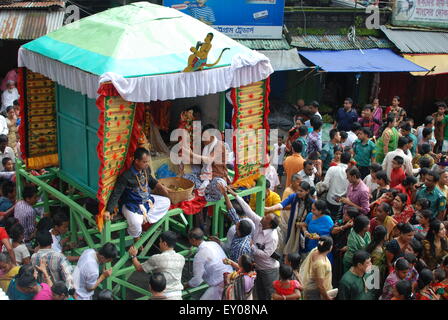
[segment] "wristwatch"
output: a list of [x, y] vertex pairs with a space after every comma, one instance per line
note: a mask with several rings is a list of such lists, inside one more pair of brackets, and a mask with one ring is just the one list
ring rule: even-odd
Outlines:
[[131, 256], [131, 260], [134, 260], [132, 259], [137, 258], [137, 256]]

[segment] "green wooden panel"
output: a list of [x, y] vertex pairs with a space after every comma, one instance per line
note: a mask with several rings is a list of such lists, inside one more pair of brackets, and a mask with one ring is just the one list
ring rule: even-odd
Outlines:
[[88, 185], [88, 161], [86, 152], [87, 148], [86, 141], [86, 130], [83, 126], [59, 116], [58, 119], [59, 148], [60, 169], [76, 181], [84, 185]]
[[98, 172], [100, 163], [96, 149], [99, 141], [97, 134], [92, 132], [93, 131], [88, 131], [87, 138], [88, 157], [89, 169], [89, 186], [96, 191], [98, 186], [99, 176]]
[[85, 124], [85, 109], [86, 97], [79, 93], [59, 85], [58, 88], [58, 113], [61, 113], [69, 117], [77, 120]]
[[100, 112], [96, 105], [96, 100], [87, 98], [87, 125], [92, 128], [97, 129], [99, 128], [99, 124], [98, 120]]

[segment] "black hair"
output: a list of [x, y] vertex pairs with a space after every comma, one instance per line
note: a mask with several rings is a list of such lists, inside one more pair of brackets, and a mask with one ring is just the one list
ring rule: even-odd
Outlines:
[[344, 99], [344, 102], [347, 101], [351, 104], [353, 104], [353, 102], [352, 98], [348, 97]]
[[313, 161], [311, 160], [305, 160], [303, 164], [303, 166], [304, 168], [309, 165], [314, 165]]
[[99, 249], [98, 253], [107, 259], [114, 259], [118, 257], [118, 252], [117, 248], [113, 243], [109, 242], [107, 242]]
[[341, 163], [344, 164], [348, 164], [350, 162], [351, 158], [351, 154], [348, 152], [343, 152], [341, 155]]
[[8, 143], [8, 137], [6, 135], [2, 134], [0, 134], [0, 143]]
[[419, 153], [423, 155], [426, 154], [430, 153], [431, 149], [431, 148], [430, 144], [426, 143], [423, 143], [423, 144], [419, 146]]
[[38, 284], [37, 280], [34, 277], [34, 275], [28, 272], [26, 272], [22, 274], [16, 279], [16, 282], [17, 286], [24, 288], [32, 288]]
[[411, 247], [414, 252], [417, 256], [418, 257], [420, 257], [423, 251], [423, 247], [421, 241], [420, 241], [415, 237], [411, 240], [410, 245]]
[[216, 129], [216, 127], [212, 124], [205, 124], [207, 125], [203, 126], [202, 130], [202, 134], [206, 131], [212, 129]]
[[350, 131], [355, 132], [361, 129], [362, 127], [362, 125], [358, 122], [354, 122], [352, 126], [352, 130]]
[[346, 211], [347, 215], [352, 219], [354, 219], [360, 215], [361, 215], [360, 211], [357, 208], [353, 207], [348, 207]]
[[323, 125], [323, 121], [322, 120], [319, 116], [316, 115], [312, 117], [310, 121], [311, 125], [312, 126], [314, 131], [316, 131], [320, 129]]
[[441, 282], [445, 280], [446, 276], [446, 274], [445, 270], [441, 268], [438, 268], [433, 271], [434, 276], [434, 280], [437, 282]]
[[367, 109], [371, 111], [373, 111], [373, 109], [372, 105], [368, 104], [366, 105], [362, 108], [362, 111], [367, 110]]
[[19, 99], [18, 101], [17, 99], [13, 101], [13, 106], [20, 106]]
[[[428, 199], [424, 198], [420, 198], [415, 202], [418, 204], [422, 207], [422, 214], [424, 210], [425, 212], [426, 210], [426, 209], [430, 208], [430, 201]], [[431, 215], [432, 217], [432, 212], [430, 211], [429, 211]]]
[[393, 159], [393, 161], [396, 161], [399, 165], [403, 165], [404, 164], [404, 160], [403, 157], [397, 155], [397, 157], [396, 155]]
[[199, 240], [203, 240], [204, 238], [204, 232], [199, 228], [195, 228], [191, 230], [190, 230], [188, 234], [188, 239]]
[[[420, 168], [419, 175], [425, 175], [430, 171], [431, 161], [429, 158], [425, 157], [421, 157], [419, 160], [419, 166]], [[425, 169], [423, 172], [421, 171], [424, 169]]]
[[400, 271], [409, 270], [410, 266], [409, 263], [405, 258], [401, 257], [397, 259], [394, 264], [394, 269], [398, 271]]
[[160, 240], [167, 243], [168, 247], [173, 248], [175, 247], [177, 240], [177, 235], [175, 232], [171, 231], [168, 230], [168, 231], [163, 232], [160, 237]]
[[74, 288], [68, 289], [64, 281], [56, 281], [51, 288], [52, 292], [53, 293], [57, 295], [63, 295], [67, 297], [74, 294], [75, 293], [75, 289]]
[[11, 216], [4, 219], [3, 224], [4, 227], [8, 235], [10, 232], [10, 230], [15, 224], [19, 224], [19, 220], [13, 216]]
[[442, 108], [447, 108], [447, 106], [445, 102], [443, 101], [437, 101], [435, 104], [437, 108], [444, 107]]
[[314, 206], [315, 206], [317, 210], [322, 212], [322, 214], [326, 215], [330, 215], [330, 212], [327, 206], [326, 201], [318, 199], [315, 203], [314, 201]]
[[343, 146], [338, 144], [337, 144], [335, 145], [334, 146], [334, 153], [339, 152], [341, 152], [342, 154], [343, 150]]
[[8, 161], [12, 161], [12, 159], [8, 157], [6, 157], [2, 159], [2, 163], [3, 167], [7, 164]]
[[69, 221], [70, 219], [69, 215], [64, 211], [59, 211], [55, 213], [52, 218], [54, 226], [62, 226], [63, 224], [64, 223]]
[[305, 126], [301, 126], [298, 128], [299, 136], [304, 136], [308, 134], [308, 128]]
[[342, 139], [347, 139], [348, 137], [348, 133], [345, 131], [340, 131], [341, 140]]
[[380, 208], [387, 213], [387, 215], [391, 216], [392, 214], [393, 216], [393, 211], [391, 205], [386, 202], [383, 202], [378, 205], [378, 208]]
[[397, 196], [397, 198], [398, 196], [405, 207], [408, 197], [408, 195], [404, 193], [398, 193]]
[[111, 290], [107, 289], [102, 289], [98, 294], [97, 300], [105, 300], [110, 301], [114, 300], [113, 296], [113, 292]]
[[372, 134], [371, 130], [367, 127], [363, 127], [362, 126], [361, 131], [369, 137], [373, 136], [372, 135]]
[[426, 116], [423, 123], [424, 125], [425, 126], [432, 123], [434, 120], [434, 119], [431, 115], [427, 115], [429, 116]]
[[13, 111], [14, 106], [12, 105], [8, 106], [6, 108], [6, 113], [9, 113], [12, 109]]
[[270, 222], [270, 224], [272, 229], [276, 229], [279, 225], [279, 217], [277, 215], [273, 214], [272, 213], [272, 218]]
[[395, 122], [395, 114], [393, 113], [389, 113], [386, 118], [386, 119], [383, 123], [378, 132], [378, 135], [381, 136], [384, 131], [391, 123]]
[[[433, 219], [430, 223], [429, 229], [427, 233], [426, 238], [430, 244], [430, 249], [433, 256], [435, 256], [436, 255], [435, 250], [435, 241], [436, 235], [440, 230], [444, 223], [437, 219]], [[445, 238], [441, 238], [441, 246], [443, 251], [448, 251], [448, 242]]]
[[407, 175], [405, 179], [402, 181], [402, 185], [405, 186], [411, 186], [417, 183], [417, 179], [412, 175]]
[[42, 247], [46, 247], [51, 246], [53, 241], [50, 232], [45, 230], [39, 230], [36, 234], [36, 240], [39, 246]]
[[299, 269], [301, 261], [301, 257], [299, 253], [295, 252], [293, 253], [289, 253], [287, 257], [289, 262], [290, 262], [291, 266], [293, 269], [294, 270]]
[[389, 183], [390, 182], [388, 177], [386, 171], [380, 170], [382, 171], [377, 172], [376, 175], [376, 179], [379, 180], [383, 180], [386, 184], [387, 186]]
[[393, 99], [398, 99], [396, 100], [400, 101], [400, 97], [398, 96], [394, 96]]
[[207, 36], [211, 36], [211, 41], [213, 39], [214, 35], [214, 34], [210, 32], [210, 33], [207, 34]]
[[[431, 210], [425, 209], [420, 212], [420, 213], [423, 217], [427, 219], [431, 222], [433, 219], [433, 214]], [[428, 202], [430, 201], [424, 198], [421, 200], [425, 200]]]
[[411, 131], [412, 129], [411, 125], [408, 123], [406, 122], [401, 125], [401, 129], [405, 131]]
[[166, 279], [163, 273], [157, 272], [156, 273], [152, 273], [150, 276], [149, 283], [152, 290], [159, 293], [163, 292], [166, 288]]
[[432, 271], [430, 269], [426, 268], [425, 268], [419, 273], [418, 286], [418, 290], [421, 290], [428, 285], [434, 280], [434, 275]]
[[355, 177], [359, 179], [361, 178], [361, 174], [358, 168], [354, 167], [352, 168], [351, 168], [347, 171], [348, 175], [353, 176], [351, 177]]
[[365, 250], [369, 253], [371, 254], [380, 243], [384, 241], [387, 234], [387, 230], [384, 226], [380, 225], [379, 225], [377, 226], [376, 226], [374, 230], [373, 230], [371, 242], [368, 244]]
[[321, 253], [329, 251], [333, 245], [333, 240], [331, 237], [327, 236], [323, 236], [319, 238], [317, 247], [319, 252]]
[[148, 150], [144, 148], [137, 148], [134, 153], [134, 160], [141, 160], [145, 154], [149, 156], [150, 154]]
[[22, 192], [22, 196], [24, 200], [31, 198], [37, 193], [37, 189], [36, 186], [30, 185], [26, 185], [23, 190]]
[[423, 138], [427, 138], [428, 136], [432, 135], [432, 129], [430, 128], [425, 128], [422, 130], [422, 134]]
[[330, 140], [334, 139], [334, 138], [338, 132], [338, 130], [336, 129], [331, 129], [329, 132], [329, 136]]
[[253, 259], [250, 255], [246, 254], [244, 254], [240, 256], [241, 261], [241, 265], [244, 271], [246, 272], [250, 272], [255, 270], [255, 264]]
[[315, 151], [311, 152], [308, 156], [308, 160], [318, 160], [320, 158], [319, 153], [318, 151]]
[[309, 191], [308, 198], [312, 199], [312, 197], [316, 191], [314, 187], [313, 187], [306, 181], [301, 181], [300, 186], [300, 187], [306, 191]]
[[397, 147], [401, 149], [409, 143], [409, 139], [407, 137], [401, 136], [400, 138], [399, 136], [398, 143]]
[[410, 281], [406, 280], [401, 280], [396, 283], [395, 287], [398, 293], [403, 296], [405, 300], [413, 300], [412, 284]]
[[417, 262], [417, 258], [415, 254], [408, 252], [406, 252], [403, 257], [407, 260], [409, 264], [416, 264]]
[[440, 178], [440, 177], [439, 173], [434, 170], [429, 171], [426, 175], [428, 176], [428, 175], [433, 177], [434, 178], [434, 182], [438, 182]]
[[448, 255], [447, 255], [443, 258], [442, 265], [444, 266], [448, 266]]
[[250, 235], [252, 231], [252, 225], [246, 220], [240, 220], [238, 229], [240, 234], [240, 237], [244, 237]]
[[398, 230], [399, 230], [401, 234], [407, 234], [415, 231], [413, 227], [410, 223], [398, 223], [396, 226]]
[[44, 217], [40, 219], [41, 220], [37, 223], [36, 228], [37, 232], [41, 232], [39, 231], [45, 232], [49, 232], [49, 230], [53, 228], [54, 224], [53, 225], [53, 220], [49, 217]]
[[370, 221], [367, 216], [364, 215], [360, 215], [354, 219], [353, 228], [353, 230], [357, 233], [358, 233], [365, 229], [370, 223]]
[[291, 279], [293, 274], [293, 270], [292, 267], [286, 264], [281, 264], [279, 270], [279, 276], [280, 280], [289, 280]]
[[372, 163], [371, 167], [370, 165], [370, 170], [374, 172], [375, 173], [376, 173], [382, 170], [382, 166], [380, 164], [376, 163]]
[[319, 104], [317, 101], [313, 101], [308, 105], [311, 106], [312, 106], [316, 108], [319, 108], [320, 105]]
[[16, 187], [14, 183], [8, 180], [6, 180], [2, 185], [2, 193], [3, 197], [7, 197], [8, 195], [13, 193], [16, 189], [14, 188]]
[[370, 254], [367, 251], [363, 250], [359, 250], [355, 252], [352, 258], [352, 266], [356, 267], [359, 264], [363, 264], [370, 258]]
[[12, 242], [18, 242], [20, 238], [24, 235], [25, 230], [23, 226], [19, 223], [15, 223], [10, 229], [8, 233], [9, 237], [14, 241]]
[[297, 140], [292, 143], [292, 147], [293, 151], [297, 153], [301, 153], [303, 149], [303, 145], [301, 141], [297, 141]]

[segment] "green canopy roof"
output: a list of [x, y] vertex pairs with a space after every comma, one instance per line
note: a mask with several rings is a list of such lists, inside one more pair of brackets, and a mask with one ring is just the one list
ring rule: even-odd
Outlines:
[[208, 58], [208, 63], [214, 63], [223, 48], [231, 48], [225, 52], [219, 64], [215, 68], [231, 65], [233, 56], [251, 52], [247, 48], [203, 23], [174, 9], [145, 2], [139, 2], [128, 5], [111, 9], [79, 20], [24, 45], [23, 48], [38, 54], [96, 75], [101, 75], [107, 72], [112, 72], [125, 77], [134, 77], [181, 72], [186, 67], [188, 56], [192, 53], [188, 50], [199, 41], [203, 41], [208, 32], [214, 33], [213, 46]]

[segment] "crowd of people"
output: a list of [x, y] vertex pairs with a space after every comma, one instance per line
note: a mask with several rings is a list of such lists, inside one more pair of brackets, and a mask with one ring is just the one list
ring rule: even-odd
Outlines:
[[[202, 225], [190, 229], [186, 240], [196, 249], [192, 264], [192, 277], [187, 281], [183, 276], [188, 261], [174, 250], [182, 238], [173, 231], [162, 232], [157, 247], [161, 253], [152, 255], [144, 262], [139, 258], [140, 248], [133, 246], [127, 249], [135, 271], [149, 273], [148, 289], [153, 300], [180, 300], [185, 292], [204, 283], [209, 286], [199, 299], [206, 300], [412, 300], [440, 300], [448, 298], [448, 249], [446, 207], [448, 192], [448, 117], [446, 103], [439, 102], [435, 113], [425, 118], [421, 126], [414, 128], [414, 122], [400, 105], [400, 97], [395, 97], [388, 108], [380, 106], [378, 99], [363, 107], [359, 117], [349, 97], [335, 113], [335, 120], [327, 142], [322, 141], [323, 122], [318, 103], [300, 104], [294, 126], [286, 139], [280, 137], [271, 151], [271, 164], [266, 174], [265, 208], [263, 217], [256, 213], [257, 202], [255, 196], [241, 197], [238, 190], [232, 187], [227, 179], [226, 163], [215, 164], [215, 155], [226, 151], [213, 137], [206, 146], [208, 152], [197, 155], [187, 148], [182, 151], [206, 162], [202, 169], [187, 176], [212, 202], [224, 198], [229, 227], [225, 240], [209, 234]], [[80, 257], [69, 254], [74, 245], [68, 238], [70, 218], [67, 208], [52, 208], [50, 214], [34, 207], [39, 198], [36, 186], [26, 185], [21, 195], [23, 199], [17, 202], [13, 171], [14, 158], [7, 155], [9, 137], [0, 135], [4, 171], [12, 172], [2, 183], [0, 203], [0, 287], [11, 300], [113, 299], [112, 292], [97, 289], [114, 271], [103, 266], [119, 257], [117, 247], [109, 242], [98, 248], [86, 249]], [[165, 214], [170, 206], [169, 190], [153, 177], [149, 168], [150, 153], [145, 148], [137, 148], [132, 167], [120, 176], [106, 206], [105, 220], [115, 219], [117, 206], [128, 223], [128, 232], [137, 244], [146, 224], [153, 224]]]

